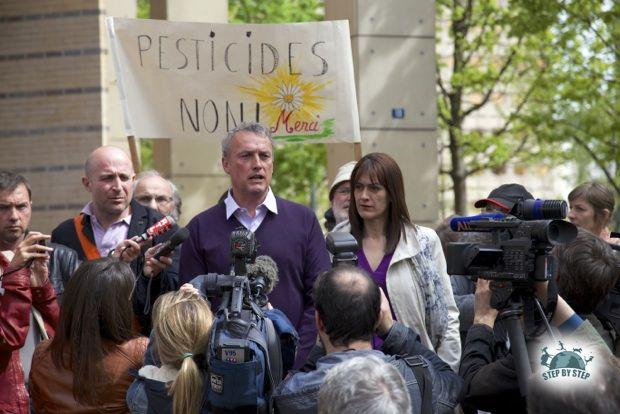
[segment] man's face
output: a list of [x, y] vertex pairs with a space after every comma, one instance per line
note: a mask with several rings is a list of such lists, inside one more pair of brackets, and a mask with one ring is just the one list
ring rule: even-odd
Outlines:
[[149, 176], [140, 180], [134, 191], [134, 198], [141, 204], [154, 209], [165, 215], [171, 215], [175, 207], [172, 196], [172, 189], [169, 183], [163, 178], [156, 176]]
[[348, 212], [350, 200], [350, 181], [344, 181], [336, 186], [331, 204], [332, 210], [335, 218], [336, 224], [345, 221], [348, 217]]
[[273, 168], [273, 151], [271, 143], [268, 138], [259, 136], [251, 132], [246, 131], [242, 131], [235, 134], [231, 141], [228, 156], [222, 158], [222, 164], [225, 171], [230, 177], [234, 196], [238, 203], [247, 200], [255, 200], [262, 201], [268, 192], [269, 186], [272, 178]]
[[87, 176], [83, 177], [83, 183], [86, 188], [91, 194], [91, 198], [95, 208], [95, 214], [115, 218], [121, 217], [128, 207], [132, 197], [132, 187], [134, 176], [133, 168], [130, 160], [123, 154], [118, 151], [102, 151], [93, 159], [90, 167]]
[[3, 249], [10, 248], [21, 241], [29, 224], [31, 217], [31, 202], [26, 186], [22, 184], [13, 190], [1, 191], [0, 194], [0, 243]]

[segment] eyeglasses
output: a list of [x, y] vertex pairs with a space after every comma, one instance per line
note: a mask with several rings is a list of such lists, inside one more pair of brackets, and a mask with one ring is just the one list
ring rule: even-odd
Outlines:
[[335, 194], [346, 196], [350, 195], [350, 187], [347, 186], [339, 189], [335, 191]]
[[141, 195], [136, 197], [137, 201], [143, 204], [150, 204], [153, 199], [154, 199], [157, 204], [166, 204], [170, 203], [173, 199], [170, 197], [163, 195], [154, 196], [150, 195]]

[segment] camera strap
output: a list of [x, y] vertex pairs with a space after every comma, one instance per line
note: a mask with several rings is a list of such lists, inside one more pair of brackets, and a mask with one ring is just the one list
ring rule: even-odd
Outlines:
[[401, 359], [402, 359], [413, 372], [418, 384], [421, 395], [421, 414], [429, 414], [433, 413], [432, 395], [433, 395], [432, 379], [428, 370], [429, 364], [419, 355], [415, 355], [413, 356], [396, 356]]

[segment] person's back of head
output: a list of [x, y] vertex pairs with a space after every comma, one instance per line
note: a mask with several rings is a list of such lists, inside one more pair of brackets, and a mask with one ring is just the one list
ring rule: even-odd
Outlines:
[[103, 258], [82, 263], [70, 279], [64, 292], [58, 328], [50, 347], [52, 360], [58, 369], [70, 369], [73, 373], [73, 395], [76, 400], [84, 404], [99, 404], [100, 390], [108, 381], [102, 365], [108, 346], [120, 345], [135, 337], [132, 327], [133, 312], [131, 299], [134, 283], [134, 276], [129, 265], [114, 258]]
[[314, 286], [315, 306], [317, 312], [325, 327], [325, 332], [333, 344], [346, 346], [353, 341], [359, 340], [370, 341], [379, 317], [381, 302], [381, 293], [376, 283], [364, 270], [348, 265], [340, 265], [319, 276]]
[[169, 385], [168, 389], [173, 401], [173, 413], [199, 413], [203, 384], [203, 375], [195, 359], [199, 355], [204, 354], [208, 344], [210, 330], [213, 323], [213, 315], [207, 302], [202, 297], [179, 291], [167, 293], [159, 297], [155, 303], [153, 313], [153, 324], [156, 352], [163, 364], [178, 370], [177, 376]]
[[577, 237], [569, 243], [557, 246], [554, 251], [558, 261], [558, 269], [557, 280], [559, 293], [576, 312], [582, 314], [592, 313], [598, 305], [610, 291], [618, 279], [620, 272], [620, 263], [609, 245], [595, 235], [579, 227]]
[[408, 389], [402, 376], [394, 366], [373, 355], [362, 357], [356, 357], [338, 364], [329, 370], [319, 391], [318, 398], [318, 413], [323, 414], [401, 414], [411, 412], [411, 402]]

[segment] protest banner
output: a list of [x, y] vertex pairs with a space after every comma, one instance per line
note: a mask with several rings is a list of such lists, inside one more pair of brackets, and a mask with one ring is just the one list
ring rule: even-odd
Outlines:
[[126, 135], [144, 138], [201, 138], [221, 140], [225, 133], [241, 122], [257, 121], [270, 126], [274, 139], [289, 142], [315, 142], [328, 143], [360, 141], [359, 124], [348, 21], [341, 21], [283, 24], [238, 24], [192, 23], [109, 17], [107, 23], [125, 120]]

